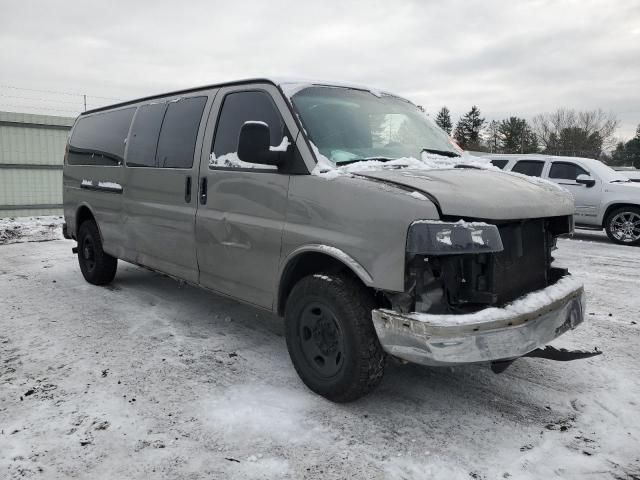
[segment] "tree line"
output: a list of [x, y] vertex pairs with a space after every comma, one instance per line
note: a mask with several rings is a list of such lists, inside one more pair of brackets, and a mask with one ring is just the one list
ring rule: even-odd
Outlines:
[[499, 153], [540, 153], [552, 155], [587, 157], [599, 159], [609, 164], [619, 166], [626, 165], [640, 168], [640, 124], [633, 139], [626, 142], [617, 141], [614, 135], [619, 123], [616, 117], [601, 110], [581, 111], [564, 108], [560, 108], [553, 112], [536, 115], [530, 122], [523, 118], [512, 116], [502, 120], [494, 120], [487, 122], [482, 116], [479, 108], [474, 105], [471, 110], [462, 116], [454, 127], [449, 109], [445, 106], [440, 109], [435, 118], [436, 124], [455, 139], [458, 144], [465, 150]]

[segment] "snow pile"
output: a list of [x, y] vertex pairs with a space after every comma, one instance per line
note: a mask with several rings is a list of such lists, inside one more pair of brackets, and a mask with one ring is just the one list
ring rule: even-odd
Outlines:
[[62, 239], [62, 224], [64, 220], [62, 216], [41, 216], [39, 217], [22, 217], [0, 218], [0, 245], [5, 244], [27, 242], [36, 242]]
[[122, 185], [118, 184], [118, 183], [106, 181], [106, 182], [102, 181], [98, 182], [98, 187], [106, 188], [111, 189], [118, 190], [122, 190]]
[[[520, 178], [550, 191], [560, 190], [566, 192], [568, 191], [554, 182], [537, 177], [533, 177], [514, 172], [504, 171], [493, 165], [488, 159], [471, 155], [466, 152], [460, 157], [447, 157], [427, 152], [423, 152], [420, 159], [412, 157], [403, 157], [387, 161], [375, 160], [365, 160], [347, 164], [342, 166], [337, 165], [322, 154], [314, 144], [310, 142], [313, 151], [318, 161], [311, 174], [329, 180], [345, 176], [351, 176], [360, 172], [379, 170], [389, 168], [399, 168], [403, 167], [409, 170], [439, 170], [455, 168], [459, 166], [487, 170], [491, 170]], [[344, 152], [335, 152], [331, 157], [338, 160], [344, 156]]]
[[[460, 165], [468, 167], [494, 170], [499, 171], [497, 167], [493, 166], [488, 160], [466, 154], [461, 157], [447, 157], [427, 152], [423, 152], [420, 159], [412, 157], [405, 157], [384, 161], [374, 159], [355, 162], [341, 166], [337, 165], [322, 154], [314, 144], [310, 143], [318, 162], [312, 173], [325, 179], [333, 179], [342, 176], [351, 176], [360, 172], [378, 170], [388, 168], [404, 167], [411, 170], [421, 170], [450, 169]], [[344, 152], [337, 152], [332, 155], [332, 158], [340, 159]]]
[[[254, 169], [256, 168], [263, 169], [278, 170], [276, 165], [259, 164], [242, 161], [238, 156], [237, 152], [231, 152], [218, 157], [212, 152], [209, 158], [209, 167], [221, 167], [244, 168]], [[270, 146], [269, 150], [272, 152], [286, 152], [291, 143], [287, 136], [284, 136], [280, 144], [276, 146]], [[246, 122], [244, 123], [263, 123], [265, 122]]]
[[322, 432], [315, 423], [309, 420], [309, 413], [314, 409], [314, 398], [297, 389], [256, 383], [232, 386], [221, 395], [204, 403], [207, 418], [213, 428], [223, 433], [229, 444], [243, 444], [247, 438], [268, 438], [283, 445], [305, 443], [317, 438]]
[[288, 148], [291, 144], [287, 136], [284, 136], [280, 144], [276, 146], [270, 146], [269, 150], [273, 152], [286, 152]]
[[453, 315], [436, 315], [425, 313], [413, 313], [408, 316], [415, 320], [427, 323], [442, 325], [466, 325], [506, 319], [519, 315], [531, 313], [552, 303], [562, 299], [577, 289], [583, 286], [581, 282], [570, 276], [565, 276], [554, 284], [548, 287], [529, 294], [509, 304], [502, 308], [491, 307], [469, 314]]
[[485, 222], [469, 222], [461, 219], [455, 222], [446, 222], [438, 220], [416, 220], [411, 224], [445, 224], [450, 225], [452, 224], [461, 226], [467, 228], [490, 227], [494, 226]]

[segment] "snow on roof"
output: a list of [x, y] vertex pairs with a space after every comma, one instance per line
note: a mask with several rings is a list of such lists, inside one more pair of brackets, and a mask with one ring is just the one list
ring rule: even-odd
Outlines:
[[299, 78], [279, 77], [256, 77], [236, 80], [206, 85], [169, 92], [161, 93], [144, 97], [129, 100], [115, 104], [85, 111], [80, 116], [91, 113], [106, 110], [131, 104], [180, 94], [195, 92], [202, 90], [227, 86], [251, 83], [270, 83], [279, 87], [290, 97], [302, 89], [311, 86], [328, 86], [342, 88], [349, 88], [368, 91], [377, 96], [383, 95], [390, 95], [403, 98], [392, 93], [361, 85], [344, 82], [319, 80]]

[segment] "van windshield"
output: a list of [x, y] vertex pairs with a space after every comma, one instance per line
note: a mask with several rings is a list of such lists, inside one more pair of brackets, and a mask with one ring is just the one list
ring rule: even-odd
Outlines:
[[309, 137], [320, 153], [336, 164], [343, 164], [372, 159], [387, 160], [409, 157], [420, 159], [423, 151], [449, 156], [458, 156], [462, 153], [445, 132], [438, 127], [417, 107], [406, 100], [387, 94], [378, 95], [368, 91], [340, 87], [308, 86], [291, 95], [291, 101]]

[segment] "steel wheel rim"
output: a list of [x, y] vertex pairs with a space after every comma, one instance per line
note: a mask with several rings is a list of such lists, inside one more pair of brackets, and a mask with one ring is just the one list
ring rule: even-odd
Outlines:
[[317, 301], [306, 306], [301, 315], [298, 330], [301, 352], [307, 364], [317, 375], [323, 378], [331, 378], [338, 374], [344, 364], [344, 341], [342, 331], [335, 315], [329, 307]]
[[80, 252], [83, 258], [85, 264], [89, 272], [93, 271], [95, 267], [95, 248], [92, 239], [89, 237], [85, 237], [83, 241], [82, 250]]
[[640, 214], [630, 211], [626, 212], [620, 212], [611, 219], [610, 226], [611, 234], [616, 240], [627, 243], [631, 243], [640, 240]]

